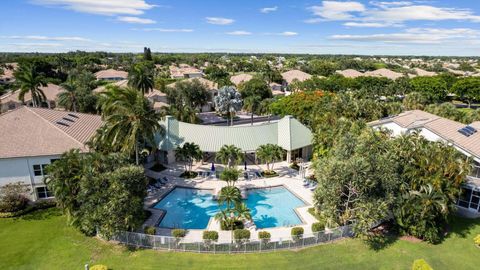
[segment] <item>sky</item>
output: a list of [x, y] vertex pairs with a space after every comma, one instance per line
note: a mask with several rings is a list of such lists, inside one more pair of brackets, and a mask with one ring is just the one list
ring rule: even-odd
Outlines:
[[480, 0], [394, 1], [374, 1], [352, 0], [344, 1], [284, 0], [83, 0], [2, 0], [0, 23], [0, 52], [64, 52], [77, 50], [123, 52], [141, 52], [146, 45], [154, 52], [221, 52], [244, 53], [287, 53], [389, 55], [431, 55], [480, 56]]

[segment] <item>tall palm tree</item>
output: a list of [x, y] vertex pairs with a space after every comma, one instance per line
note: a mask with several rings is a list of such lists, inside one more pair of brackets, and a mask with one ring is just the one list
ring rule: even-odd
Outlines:
[[234, 168], [226, 168], [220, 175], [220, 179], [227, 182], [227, 186], [234, 186], [236, 181], [238, 180], [239, 175], [239, 171]]
[[201, 160], [203, 157], [203, 153], [200, 149], [200, 148], [197, 144], [193, 143], [186, 142], [182, 147], [177, 148], [175, 155], [177, 160], [180, 161], [184, 161], [185, 163], [185, 172], [190, 172], [192, 171], [193, 163], [194, 160]]
[[15, 77], [17, 82], [20, 86], [20, 90], [18, 98], [23, 102], [25, 94], [29, 92], [31, 94], [32, 102], [33, 107], [37, 107], [41, 105], [41, 103], [45, 101], [46, 97], [44, 93], [40, 88], [48, 85], [43, 75], [38, 72], [33, 64], [26, 64], [24, 65], [20, 65], [19, 69], [15, 73]]
[[253, 125], [254, 115], [254, 114], [259, 108], [261, 104], [262, 100], [260, 96], [254, 95], [253, 96], [249, 96], [244, 99], [244, 109], [245, 109], [251, 113], [251, 125]]
[[128, 75], [128, 85], [140, 91], [144, 94], [149, 92], [153, 89], [154, 85], [154, 80], [153, 73], [147, 66], [140, 64], [133, 66]]
[[77, 99], [78, 101], [77, 94], [77, 88], [78, 90], [77, 83], [72, 79], [74, 78], [69, 77], [66, 82], [62, 83], [61, 87], [65, 90], [60, 93], [59, 93], [57, 97], [58, 101], [58, 104], [68, 110], [72, 111], [77, 112]]
[[283, 157], [283, 150], [280, 146], [272, 144], [265, 144], [265, 145], [258, 146], [260, 147], [256, 150], [256, 154], [257, 158], [266, 163], [267, 169], [267, 171], [273, 171], [275, 162], [281, 160]]
[[241, 194], [240, 190], [236, 187], [231, 186], [227, 186], [222, 188], [219, 194], [218, 200], [219, 204], [223, 204], [224, 203], [226, 204], [226, 208], [227, 210], [231, 210], [233, 205], [238, 202], [241, 202]]
[[216, 160], [221, 162], [221, 163], [226, 165], [230, 168], [234, 167], [236, 165], [244, 159], [244, 154], [243, 154], [241, 149], [233, 145], [225, 145], [221, 147], [221, 149], [216, 154]]
[[252, 218], [251, 212], [250, 210], [245, 203], [241, 202], [237, 202], [236, 204], [235, 202], [234, 212], [235, 212], [238, 219], [245, 220], [251, 220]]
[[94, 138], [93, 144], [109, 147], [113, 150], [118, 150], [130, 154], [134, 152], [136, 159], [136, 163], [139, 164], [139, 144], [143, 142], [155, 147], [154, 137], [158, 133], [164, 134], [164, 131], [159, 122], [162, 116], [154, 110], [150, 102], [139, 92], [131, 88], [111, 87], [101, 94], [99, 102], [99, 106], [102, 112], [102, 118], [105, 122], [104, 127], [100, 133]]

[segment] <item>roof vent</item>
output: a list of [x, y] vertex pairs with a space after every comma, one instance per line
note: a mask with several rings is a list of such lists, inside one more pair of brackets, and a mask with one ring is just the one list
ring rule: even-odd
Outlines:
[[69, 125], [63, 122], [57, 121], [56, 123], [63, 126], [69, 127]]
[[69, 122], [73, 122], [71, 123], [76, 122], [74, 120], [66, 117], [63, 117], [62, 119]]
[[78, 118], [76, 119], [80, 118], [78, 116], [71, 113], [68, 113], [68, 115], [74, 118]]
[[466, 126], [466, 127], [459, 129], [458, 132], [467, 137], [468, 137], [476, 133], [477, 131], [476, 129], [470, 126]]

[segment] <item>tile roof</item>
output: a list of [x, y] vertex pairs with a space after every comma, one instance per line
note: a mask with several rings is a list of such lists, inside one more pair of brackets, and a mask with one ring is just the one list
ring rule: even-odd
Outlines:
[[[55, 101], [57, 97], [57, 95], [63, 91], [62, 87], [55, 84], [49, 83], [44, 87], [39, 87], [43, 92], [48, 100], [51, 101]], [[9, 93], [6, 94], [0, 97], [0, 101], [3, 103], [12, 102], [21, 103], [21, 102], [18, 97], [19, 91], [20, 90], [16, 90], [16, 91]], [[31, 94], [32, 93], [28, 92], [24, 94], [24, 101], [26, 102], [31, 101]]]
[[348, 69], [344, 70], [337, 70], [336, 73], [341, 75], [347, 78], [355, 78], [363, 76], [366, 76], [363, 73], [353, 69]]
[[128, 75], [128, 72], [119, 70], [111, 69], [106, 69], [108, 70], [103, 70], [99, 71], [94, 74], [95, 75], [97, 79], [103, 79], [116, 78], [120, 78], [127, 79]]
[[311, 78], [313, 76], [309, 74], [299, 70], [291, 70], [281, 74], [281, 75], [285, 81], [289, 84], [293, 82], [295, 79], [301, 82], [302, 82]]
[[231, 76], [230, 81], [237, 86], [241, 84], [242, 83], [250, 81], [253, 77], [252, 75], [248, 74], [239, 74], [237, 75]]
[[0, 139], [0, 158], [7, 158], [33, 156], [55, 155], [60, 154], [71, 149], [76, 148], [82, 151], [87, 151], [85, 144], [102, 124], [101, 116], [73, 112], [53, 110], [44, 108], [35, 108], [23, 106], [15, 110], [0, 115]]
[[92, 91], [95, 93], [99, 93], [105, 91], [106, 87], [110, 85], [121, 87], [127, 87], [128, 85], [128, 80], [122, 80], [118, 81], [111, 83], [98, 87]]
[[[194, 80], [197, 80], [204, 85], [205, 85], [208, 90], [214, 90], [218, 89], [218, 84], [214, 82], [204, 78], [188, 78], [190, 79], [182, 80], [183, 81], [188, 81], [190, 82]], [[177, 82], [173, 82], [175, 83], [168, 84], [167, 87], [171, 87], [171, 88], [175, 87], [175, 86]]]
[[395, 79], [405, 76], [401, 73], [395, 72], [391, 70], [385, 68], [381, 68], [373, 71], [364, 72], [365, 76], [384, 77], [388, 78], [392, 80], [397, 80]]

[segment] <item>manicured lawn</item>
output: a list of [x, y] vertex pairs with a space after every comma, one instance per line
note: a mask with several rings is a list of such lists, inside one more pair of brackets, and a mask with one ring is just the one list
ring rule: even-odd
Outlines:
[[128, 250], [127, 248], [105, 243], [94, 238], [86, 237], [67, 225], [65, 219], [56, 208], [33, 213], [17, 219], [0, 219], [0, 269], [57, 269], [82, 270], [85, 263], [104, 263], [114, 270], [125, 269], [409, 269], [414, 259], [423, 258], [435, 269], [478, 269], [480, 265], [480, 249], [473, 246], [473, 239], [476, 234], [480, 234], [480, 220], [457, 219], [452, 228], [453, 232], [442, 244], [432, 245], [421, 243], [416, 244], [401, 240], [394, 241], [390, 246], [378, 251], [370, 250], [361, 240], [351, 239], [295, 252], [283, 252], [260, 254], [236, 255], [213, 255], [165, 252], [146, 250]]

